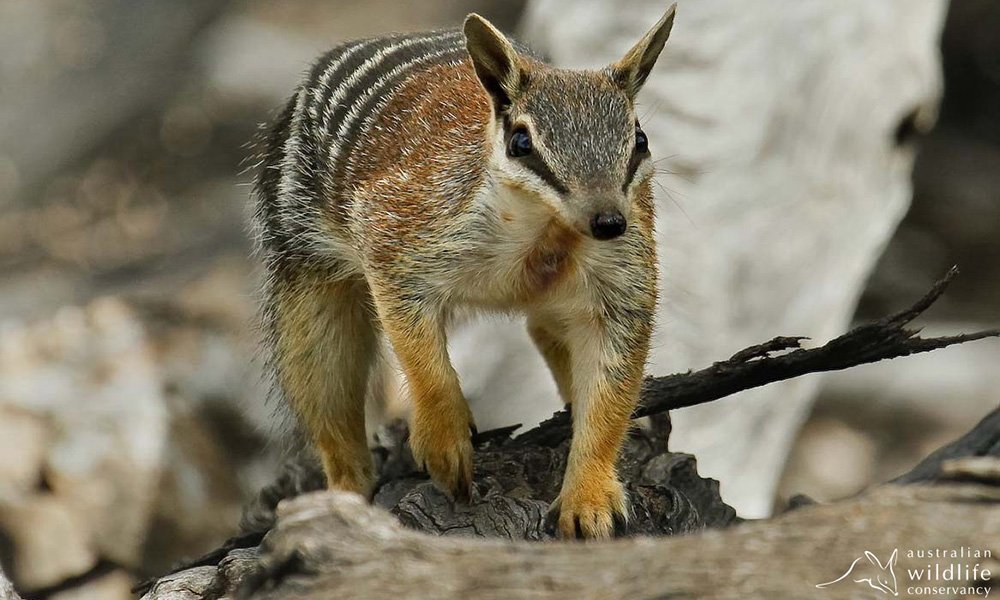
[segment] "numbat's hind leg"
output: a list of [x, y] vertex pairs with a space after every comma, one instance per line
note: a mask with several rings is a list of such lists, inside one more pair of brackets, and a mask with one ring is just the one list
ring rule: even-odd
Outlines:
[[273, 289], [276, 366], [287, 400], [318, 449], [329, 487], [369, 494], [373, 481], [373, 466], [367, 443], [365, 420], [365, 400], [369, 379], [379, 358], [376, 329], [367, 285], [359, 280], [328, 281], [313, 273], [301, 272], [280, 280]]

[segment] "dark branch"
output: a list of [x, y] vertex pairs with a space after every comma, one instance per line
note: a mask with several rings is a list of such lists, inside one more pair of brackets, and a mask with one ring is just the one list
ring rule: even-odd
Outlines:
[[[926, 310], [940, 297], [957, 273], [953, 267], [930, 291], [910, 308], [876, 322], [860, 326], [818, 348], [802, 349], [799, 343], [803, 338], [784, 337], [741, 351], [728, 360], [716, 363], [706, 369], [693, 373], [647, 378], [644, 384], [642, 403], [635, 416], [645, 416], [669, 410], [702, 404], [745, 390], [811, 373], [841, 370], [861, 365], [942, 348], [952, 345], [1000, 335], [1000, 328], [968, 334], [925, 339], [918, 336], [920, 329], [905, 329], [906, 325]], [[786, 350], [792, 351], [778, 356], [771, 355]]]
[[948, 461], [967, 458], [990, 457], [1000, 459], [1000, 407], [985, 417], [970, 431], [959, 439], [939, 449], [923, 460], [909, 472], [893, 480], [892, 483], [903, 484], [932, 482], [942, 478], [942, 465]]

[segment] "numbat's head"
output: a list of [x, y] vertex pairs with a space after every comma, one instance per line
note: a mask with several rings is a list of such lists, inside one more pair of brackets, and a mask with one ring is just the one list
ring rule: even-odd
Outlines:
[[620, 60], [601, 70], [575, 71], [552, 68], [518, 52], [509, 40], [486, 20], [474, 13], [465, 20], [464, 31], [468, 49], [478, 78], [491, 98], [495, 123], [492, 132], [494, 143], [490, 169], [493, 178], [512, 193], [528, 196], [528, 200], [547, 203], [568, 225], [599, 240], [613, 239], [626, 232], [634, 193], [652, 176], [649, 143], [637, 119], [634, 101], [664, 46], [674, 21], [675, 6], [671, 6], [657, 24]]

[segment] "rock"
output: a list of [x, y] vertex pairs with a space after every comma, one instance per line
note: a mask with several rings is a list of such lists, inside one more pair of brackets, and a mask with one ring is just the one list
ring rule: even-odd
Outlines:
[[55, 585], [67, 578], [79, 575], [91, 569], [97, 563], [97, 555], [93, 547], [90, 526], [65, 501], [50, 494], [35, 494], [14, 499], [10, 498], [0, 499], [0, 530], [11, 545], [13, 552], [8, 565], [11, 577], [21, 590], [33, 590]]
[[1, 411], [0, 416], [0, 458], [0, 484], [0, 489], [7, 493], [14, 491], [24, 492], [38, 485], [47, 446], [49, 431], [45, 423], [38, 415], [17, 411]]
[[125, 571], [116, 570], [75, 588], [51, 595], [48, 600], [130, 600], [134, 597], [131, 592], [132, 579]]
[[17, 475], [1, 485], [7, 500], [0, 509], [4, 533], [14, 539], [12, 576], [19, 586], [30, 588], [58, 583], [61, 577], [77, 574], [93, 565], [98, 557], [129, 567], [139, 566], [160, 477], [169, 421], [161, 375], [155, 363], [143, 327], [130, 310], [118, 300], [103, 299], [82, 308], [63, 308], [54, 318], [34, 325], [8, 326], [0, 337], [0, 419], [8, 428], [19, 427], [16, 435], [33, 439], [17, 452], [0, 454], [0, 471]]
[[[31, 589], [58, 584], [103, 560], [140, 573], [163, 572], [179, 560], [205, 552], [236, 531], [242, 506], [274, 471], [268, 453], [262, 452], [269, 413], [263, 409], [250, 416], [241, 411], [242, 403], [263, 406], [245, 326], [253, 308], [240, 265], [222, 264], [178, 293], [179, 302], [155, 304], [147, 298], [134, 299], [132, 308], [119, 299], [97, 300], [83, 308], [63, 308], [52, 318], [32, 325], [8, 323], [0, 336], [0, 499], [0, 534], [12, 538], [11, 576], [18, 585]], [[37, 526], [57, 530], [69, 529], [67, 544], [41, 547], [19, 525], [21, 512], [41, 502], [43, 507], [57, 506], [62, 520]], [[50, 551], [70, 556], [49, 558], [40, 574], [34, 573], [36, 561], [23, 558]], [[217, 306], [228, 293], [244, 300], [225, 310]], [[52, 509], [31, 514], [34, 521], [54, 518]]]

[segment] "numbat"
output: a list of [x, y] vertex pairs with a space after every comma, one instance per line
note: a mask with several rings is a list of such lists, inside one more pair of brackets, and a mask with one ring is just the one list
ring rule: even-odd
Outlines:
[[597, 71], [558, 70], [529, 55], [479, 15], [469, 15], [462, 29], [365, 39], [340, 45], [320, 59], [267, 134], [256, 189], [260, 251], [267, 268], [264, 311], [275, 374], [285, 400], [320, 454], [329, 487], [369, 494], [374, 480], [365, 427], [365, 398], [384, 363], [379, 351], [383, 334], [397, 355], [412, 400], [411, 447], [417, 463], [457, 500], [469, 500], [473, 479], [472, 416], [446, 350], [446, 328], [455, 315], [473, 310], [526, 313], [529, 333], [551, 370], [563, 400], [573, 408], [574, 434], [561, 492], [549, 513], [562, 536], [609, 537], [630, 512], [626, 495], [616, 473], [616, 461], [639, 396], [657, 294], [651, 159], [647, 139], [637, 119], [634, 101], [669, 36], [674, 7], [618, 62]]

